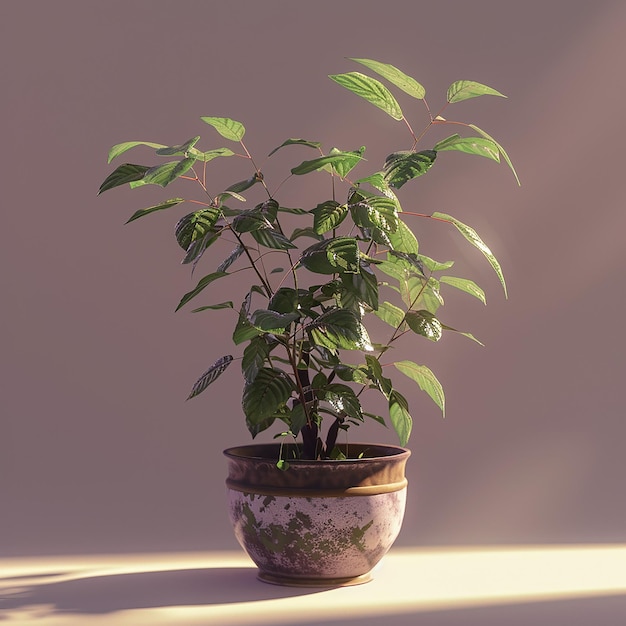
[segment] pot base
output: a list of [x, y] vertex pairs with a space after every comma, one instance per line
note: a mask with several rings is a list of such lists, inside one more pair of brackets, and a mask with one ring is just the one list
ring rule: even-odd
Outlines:
[[260, 581], [270, 584], [285, 586], [305, 588], [333, 588], [360, 585], [369, 582], [373, 579], [372, 573], [368, 572], [359, 576], [353, 577], [323, 578], [304, 578], [283, 576], [266, 572], [259, 570], [257, 577]]

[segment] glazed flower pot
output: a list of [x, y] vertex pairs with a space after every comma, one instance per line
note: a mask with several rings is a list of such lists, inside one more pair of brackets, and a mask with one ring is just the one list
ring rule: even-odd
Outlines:
[[[281, 470], [275, 466], [279, 456], [279, 444], [261, 444], [230, 448], [224, 451], [228, 464], [227, 488], [230, 518], [238, 541], [259, 569], [258, 577], [265, 582], [295, 586], [336, 586], [358, 584], [371, 580], [371, 571], [393, 544], [400, 530], [405, 508], [406, 490], [405, 465], [411, 451], [397, 446], [354, 444], [342, 448], [348, 460], [325, 460], [321, 461], [289, 460], [289, 469]], [[288, 458], [288, 449], [285, 445], [282, 458]]]

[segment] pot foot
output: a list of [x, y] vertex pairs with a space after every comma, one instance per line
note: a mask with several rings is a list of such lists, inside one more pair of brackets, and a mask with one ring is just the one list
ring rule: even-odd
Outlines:
[[332, 588], [359, 585], [371, 581], [373, 577], [371, 571], [362, 575], [353, 577], [323, 578], [315, 578], [293, 577], [279, 575], [266, 572], [259, 570], [257, 578], [263, 582], [276, 585], [285, 586], [311, 588]]

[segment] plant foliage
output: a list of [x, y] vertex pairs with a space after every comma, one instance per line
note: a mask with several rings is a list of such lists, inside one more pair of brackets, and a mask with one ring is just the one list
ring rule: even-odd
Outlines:
[[[274, 190], [244, 143], [246, 129], [241, 122], [225, 117], [201, 117], [220, 137], [238, 146], [199, 148], [200, 135], [173, 145], [132, 140], [113, 146], [108, 155], [109, 163], [134, 148], [151, 149], [157, 160], [144, 165], [124, 162], [111, 172], [100, 186], [99, 193], [127, 185], [132, 189], [149, 184], [165, 187], [175, 183], [181, 190], [177, 196], [133, 213], [128, 223], [191, 201], [193, 210], [179, 217], [174, 229], [175, 239], [183, 251], [182, 263], [207, 263], [209, 271], [179, 301], [176, 311], [207, 292], [216, 280], [235, 280], [244, 287], [240, 300], [203, 304], [192, 310], [207, 315], [232, 315], [229, 328], [238, 356], [226, 355], [214, 361], [193, 386], [189, 398], [199, 395], [225, 373], [232, 361], [239, 358], [243, 377], [242, 407], [247, 426], [253, 438], [279, 420], [281, 434], [300, 438], [302, 458], [337, 458], [336, 435], [369, 418], [384, 424], [386, 419], [363, 409], [370, 395], [381, 394], [388, 406], [388, 419], [403, 446], [408, 442], [413, 422], [408, 399], [397, 385], [398, 371], [413, 382], [445, 413], [443, 385], [426, 365], [407, 360], [394, 361], [389, 350], [403, 337], [438, 343], [447, 332], [459, 333], [440, 319], [444, 289], [458, 290], [486, 303], [485, 291], [472, 280], [451, 274], [452, 261], [441, 262], [422, 254], [415, 224], [420, 220], [432, 220], [451, 226], [484, 255], [506, 291], [504, 276], [496, 257], [473, 228], [444, 212], [420, 213], [403, 211], [396, 193], [446, 160], [445, 153], [454, 151], [506, 163], [520, 184], [508, 154], [492, 136], [474, 125], [445, 119], [441, 114], [450, 105], [485, 95], [505, 97], [497, 90], [473, 81], [452, 82], [435, 116], [425, 99], [426, 90], [418, 81], [393, 65], [370, 59], [354, 58], [355, 62], [378, 77], [354, 71], [329, 76], [336, 83], [406, 126], [409, 145], [391, 151], [381, 166], [372, 169], [364, 157], [365, 147], [344, 150], [307, 139], [288, 138], [268, 153], [270, 157], [278, 151], [306, 152], [307, 159], [295, 159], [284, 181]], [[207, 177], [207, 165], [216, 158], [235, 156], [248, 162], [251, 174], [243, 180], [221, 184]], [[308, 174], [319, 178], [320, 195], [313, 203], [307, 194], [300, 208], [283, 207], [278, 191]], [[450, 125], [465, 130], [424, 145], [428, 131]], [[381, 343], [372, 341], [370, 321], [376, 316], [388, 330]], [[416, 117], [415, 108], [424, 106], [424, 131], [415, 133], [405, 111]], [[392, 90], [409, 101], [403, 110]], [[477, 342], [471, 332], [459, 332]], [[248, 193], [258, 199], [249, 203]]]

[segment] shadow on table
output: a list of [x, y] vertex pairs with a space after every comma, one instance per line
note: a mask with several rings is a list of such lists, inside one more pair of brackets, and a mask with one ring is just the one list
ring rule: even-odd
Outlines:
[[177, 606], [201, 606], [215, 604], [247, 602], [304, 595], [321, 591], [316, 589], [307, 589], [273, 586], [256, 580], [256, 569], [248, 567], [230, 567], [226, 568], [205, 568], [94, 576], [54, 582], [20, 582], [18, 577], [14, 579], [15, 587], [0, 592], [0, 621], [3, 613], [40, 605], [48, 606], [51, 613], [65, 613], [104, 614], [123, 610]]

